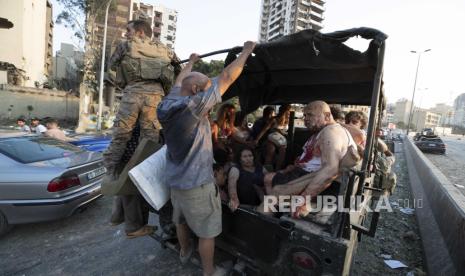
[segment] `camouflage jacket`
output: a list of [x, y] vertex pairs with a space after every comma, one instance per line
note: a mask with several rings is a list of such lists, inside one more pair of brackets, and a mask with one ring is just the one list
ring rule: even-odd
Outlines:
[[[128, 41], [121, 41], [117, 46], [115, 50], [111, 56], [108, 65], [109, 69], [116, 72], [116, 85], [120, 87], [120, 88], [124, 88], [123, 92], [135, 92], [158, 93], [164, 93], [164, 89], [160, 83], [153, 81], [140, 81], [128, 83], [125, 83], [121, 76], [121, 69], [120, 65], [124, 57], [129, 50], [129, 46]], [[170, 55], [169, 57], [173, 66], [174, 66], [176, 75], [180, 72], [181, 68], [179, 64], [178, 65], [179, 60], [174, 51], [170, 51]], [[155, 43], [161, 43], [160, 41]]]

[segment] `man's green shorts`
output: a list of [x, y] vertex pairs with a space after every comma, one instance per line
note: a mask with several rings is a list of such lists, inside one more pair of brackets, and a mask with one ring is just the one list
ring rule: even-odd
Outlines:
[[192, 231], [200, 238], [213, 238], [219, 235], [222, 230], [222, 220], [221, 201], [218, 187], [213, 183], [209, 183], [190, 189], [185, 190], [171, 188], [171, 199], [173, 207], [173, 217], [172, 219], [175, 224], [187, 224]]

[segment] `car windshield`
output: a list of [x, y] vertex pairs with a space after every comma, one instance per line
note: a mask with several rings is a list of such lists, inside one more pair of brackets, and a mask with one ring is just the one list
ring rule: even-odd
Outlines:
[[15, 138], [0, 139], [0, 153], [1, 153], [13, 159], [22, 163], [29, 163], [60, 158], [67, 157], [84, 151], [80, 148], [65, 142], [50, 138], [40, 137], [17, 137]]

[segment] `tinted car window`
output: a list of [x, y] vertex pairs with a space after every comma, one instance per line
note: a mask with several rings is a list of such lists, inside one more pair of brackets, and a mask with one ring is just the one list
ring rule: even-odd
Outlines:
[[439, 139], [425, 139], [424, 141], [437, 143], [441, 143], [443, 141]]
[[0, 139], [0, 153], [4, 154], [17, 161], [24, 163], [29, 163], [65, 157], [81, 152], [83, 152], [83, 150], [73, 145], [55, 139], [40, 137], [18, 137], [14, 138]]

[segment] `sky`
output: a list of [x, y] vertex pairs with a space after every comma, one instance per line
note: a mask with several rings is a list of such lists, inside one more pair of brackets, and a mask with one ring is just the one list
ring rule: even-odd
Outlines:
[[[465, 79], [463, 67], [465, 66], [465, 51], [461, 51], [465, 44], [464, 28], [465, 24], [465, 0], [327, 0], [325, 4], [324, 25], [322, 32], [329, 32], [356, 27], [370, 27], [378, 29], [387, 34], [384, 74], [385, 89], [388, 102], [394, 102], [401, 98], [411, 99], [413, 90], [418, 54], [411, 53], [412, 49], [419, 52], [429, 49], [432, 50], [422, 54], [418, 74], [415, 104], [425, 108], [433, 107], [437, 103], [452, 104], [456, 96], [465, 92]], [[184, 0], [145, 0], [146, 3], [158, 3], [178, 11], [178, 17], [175, 49], [180, 59], [188, 58], [190, 53], [195, 52], [200, 54], [241, 45], [247, 40], [258, 40], [261, 0], [204, 0], [200, 1]], [[71, 42], [71, 32], [56, 24], [54, 32], [54, 51], [58, 50], [60, 42]], [[349, 45], [360, 50], [365, 50], [367, 43], [362, 39], [347, 42]], [[54, 15], [58, 15], [59, 7], [54, 3]], [[221, 59], [222, 55], [212, 58]]]

